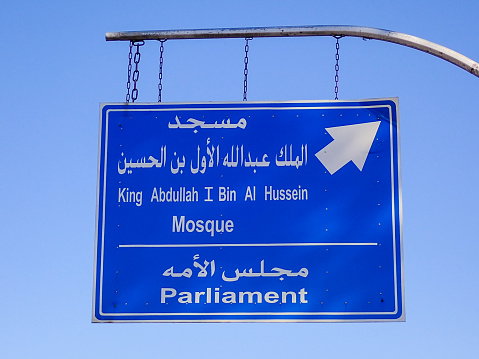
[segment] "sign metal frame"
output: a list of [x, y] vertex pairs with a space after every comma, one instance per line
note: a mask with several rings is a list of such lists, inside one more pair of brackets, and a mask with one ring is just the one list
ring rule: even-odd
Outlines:
[[[238, 103], [162, 103], [162, 104], [101, 104], [100, 118], [99, 162], [98, 162], [97, 221], [96, 220], [95, 273], [92, 322], [369, 322], [369, 321], [405, 321], [405, 310], [404, 310], [404, 273], [403, 273], [403, 253], [402, 253], [402, 201], [401, 201], [401, 178], [400, 178], [399, 115], [398, 115], [398, 102], [396, 98], [376, 99], [375, 100], [355, 100], [355, 101], [238, 102]], [[154, 114], [158, 121], [169, 124], [170, 128], [175, 126], [180, 127], [182, 123], [189, 132], [195, 130], [195, 123], [198, 130], [202, 131], [201, 122], [186, 122], [186, 120], [178, 120], [176, 116], [176, 123], [174, 114], [185, 113], [189, 116], [193, 113], [220, 113], [222, 117], [225, 111], [244, 114], [256, 112], [267, 112], [272, 114], [291, 111], [303, 111], [307, 114], [314, 112], [319, 114], [327, 110], [337, 117], [345, 113], [345, 123], [337, 123], [337, 127], [347, 127], [354, 111], [358, 112], [357, 115], [372, 112], [376, 116], [381, 108], [385, 115], [377, 115], [383, 129], [381, 133], [389, 138], [382, 138], [374, 132], [374, 139], [378, 142], [373, 144], [371, 151], [368, 149], [364, 160], [367, 161], [366, 157], [371, 155], [372, 152], [387, 149], [389, 158], [382, 159], [382, 163], [390, 163], [390, 169], [383, 170], [383, 173], [390, 173], [390, 192], [385, 195], [390, 196], [390, 202], [386, 201], [390, 207], [386, 208], [386, 212], [389, 211], [391, 223], [386, 231], [391, 237], [374, 241], [377, 235], [373, 233], [369, 234], [374, 240], [361, 242], [335, 239], [328, 242], [324, 241], [324, 238], [319, 241], [298, 239], [288, 241], [283, 239], [277, 242], [267, 239], [249, 239], [243, 242], [237, 240], [239, 237], [234, 237], [236, 240], [231, 242], [224, 238], [231, 233], [216, 233], [217, 237], [206, 238], [199, 233], [193, 233], [193, 240], [185, 240], [179, 243], [174, 241], [170, 233], [164, 242], [142, 242], [141, 240], [127, 243], [121, 233], [117, 231], [117, 218], [115, 216], [124, 212], [128, 215], [120, 218], [128, 222], [129, 217], [136, 217], [129, 225], [127, 222], [124, 227], [130, 226], [129, 235], [137, 230], [139, 233], [146, 233], [135, 228], [134, 220], [140, 220], [140, 217], [149, 217], [148, 220], [166, 211], [166, 217], [178, 212], [168, 209], [174, 205], [163, 205], [166, 209], [148, 209], [148, 199], [151, 198], [151, 203], [155, 197], [145, 193], [145, 197], [142, 199], [144, 206], [138, 206], [138, 202], [135, 202], [135, 193], [131, 184], [135, 184], [135, 180], [131, 181], [129, 187], [122, 187], [122, 179], [131, 179], [137, 174], [132, 174], [130, 177], [123, 171], [126, 170], [128, 162], [135, 171], [139, 168], [146, 173], [146, 168], [159, 167], [157, 157], [148, 164], [146, 160], [139, 160], [136, 163], [130, 159], [130, 162], [126, 158], [123, 161], [118, 160], [118, 149], [113, 152], [109, 146], [115, 147], [129, 136], [125, 137], [120, 141], [115, 137], [120, 132], [130, 130], [137, 137], [138, 133], [144, 133], [150, 140], [156, 136], [150, 133], [146, 134], [145, 129], [148, 129], [148, 125], [141, 127], [141, 123], [144, 118], [149, 124], [153, 123], [150, 114]], [[164, 280], [159, 274], [163, 273], [163, 276], [174, 276], [173, 265], [168, 273], [169, 264], [150, 277], [151, 267], [149, 267], [143, 272], [134, 272], [134, 268], [146, 260], [140, 253], [136, 259], [134, 257], [115, 256], [118, 251], [161, 251], [172, 257], [180, 255], [178, 253], [193, 253], [192, 250], [206, 251], [205, 253], [212, 256], [224, 254], [226, 259], [224, 263], [231, 262], [236, 257], [236, 253], [246, 256], [250, 254], [254, 257], [255, 252], [260, 252], [255, 258], [256, 261], [259, 258], [275, 259], [278, 258], [287, 262], [288, 253], [297, 253], [305, 258], [308, 257], [309, 278], [306, 270], [301, 273], [302, 270], [307, 268], [301, 268], [301, 271], [292, 272], [292, 270], [281, 269], [281, 286], [289, 280], [295, 279], [289, 277], [295, 276], [299, 280], [308, 280], [307, 284], [300, 288], [302, 285], [296, 286], [294, 297], [289, 287], [282, 287], [277, 283], [266, 293], [262, 292], [256, 284], [247, 292], [244, 287], [230, 287], [227, 293], [233, 293], [236, 290], [235, 297], [240, 295], [240, 293], [248, 293], [251, 299], [255, 296], [249, 293], [259, 293], [255, 298], [258, 303], [254, 303], [253, 300], [242, 306], [232, 305], [230, 309], [224, 306], [225, 293], [220, 291], [219, 282], [202, 282], [209, 288], [194, 292], [196, 289], [191, 289], [191, 293], [186, 291], [184, 284], [187, 278], [179, 278], [174, 280], [183, 281], [183, 286], [177, 292], [170, 283], [167, 288], [151, 290], [151, 287]], [[315, 280], [317, 282], [319, 277], [314, 277], [314, 271], [324, 270], [326, 268], [320, 265], [316, 269], [314, 266], [315, 261], [307, 256], [311, 256], [311, 253], [315, 251], [318, 253], [316, 256], [326, 262], [328, 266], [334, 267], [335, 259], [331, 260], [324, 253], [331, 249], [331, 252], [339, 252], [346, 253], [346, 255], [351, 257], [354, 263], [359, 263], [358, 255], [352, 249], [361, 247], [358, 253], [366, 253], [370, 248], [379, 249], [381, 245], [388, 247], [387, 253], [392, 257], [386, 260], [388, 263], [385, 266], [388, 267], [390, 272], [386, 275], [380, 274], [380, 270], [376, 268], [373, 271], [372, 267], [362, 268], [361, 275], [366, 274], [377, 279], [381, 284], [372, 283], [370, 287], [388, 287], [388, 294], [378, 293], [376, 304], [374, 304], [374, 310], [362, 310], [363, 308], [367, 308], [366, 304], [360, 307], [361, 310], [349, 310], [347, 301], [342, 310], [322, 311], [323, 302], [319, 303], [317, 294], [313, 294], [317, 303], [308, 303], [306, 293], [311, 292], [311, 287], [314, 287]], [[315, 168], [313, 174], [319, 173], [320, 168], [326, 181], [332, 181], [327, 183], [334, 183], [334, 179], [345, 175], [341, 173], [355, 173], [356, 179], [363, 175], [362, 166], [370, 166], [364, 170], [364, 176], [375, 176], [373, 172], [367, 172], [371, 166], [368, 162], [359, 165], [355, 161], [357, 168], [348, 160], [339, 169], [329, 170], [326, 164], [323, 166], [323, 158], [320, 152], [328, 152], [327, 146], [322, 145], [313, 150], [311, 143], [309, 148], [308, 166]], [[363, 298], [361, 293], [352, 295], [343, 289], [349, 285], [360, 293], [360, 288], [369, 286], [368, 279], [361, 281], [360, 285], [356, 285], [353, 282], [339, 285], [337, 283], [327, 283], [323, 289], [323, 284], [317, 286], [324, 290], [329, 284], [332, 292], [340, 293], [345, 298], [347, 297], [359, 301], [355, 296]], [[195, 267], [200, 268], [205, 278], [207, 273], [212, 278], [215, 270], [212, 268], [214, 261], [211, 261], [211, 256], [209, 262], [205, 260], [203, 265], [203, 257], [195, 259]], [[175, 204], [178, 209], [193, 208], [193, 212], [198, 209], [204, 210], [205, 204], [201, 202], [205, 195], [204, 192], [196, 203]], [[195, 293], [203, 293], [202, 301], [209, 301], [208, 303], [213, 306], [216, 303], [220, 310], [210, 310], [194, 302]], [[153, 305], [144, 301], [154, 299], [156, 295], [156, 308], [164, 308], [168, 301], [173, 310], [149, 311], [148, 304]], [[178, 171], [176, 177], [168, 172], [168, 176], [151, 175], [162, 182], [164, 177], [168, 188], [174, 179], [181, 178]], [[256, 161], [258, 173], [254, 170], [254, 181], [262, 182], [265, 177], [267, 182], [271, 178], [264, 174], [258, 174], [263, 168], [260, 168], [260, 161]], [[294, 212], [306, 206], [308, 211], [320, 204], [313, 201], [305, 201], [306, 204], [295, 204], [297, 207], [292, 207]], [[299, 156], [296, 157], [296, 164], [292, 156], [289, 166], [291, 167], [291, 172], [300, 173]], [[193, 160], [191, 160], [191, 171], [196, 174], [186, 173], [183, 175], [188, 181], [196, 181], [200, 173], [193, 171]], [[339, 279], [353, 280], [355, 269], [348, 269], [348, 275], [343, 275], [340, 270], [337, 270]], [[275, 267], [272, 272], [265, 274], [263, 261], [261, 262], [261, 274], [257, 270], [255, 276], [273, 276], [275, 270], [280, 273], [280, 270]], [[230, 203], [232, 210], [229, 212], [233, 214], [244, 211], [244, 207], [236, 208], [242, 204]], [[325, 131], [323, 136], [331, 141], [330, 136], [333, 136], [333, 127], [323, 127]], [[168, 155], [168, 168], [164, 170], [174, 173], [175, 162], [170, 159], [171, 154]], [[119, 298], [118, 304], [115, 298], [120, 297], [124, 299], [117, 291], [123, 292], [124, 289], [129, 295], [124, 296], [130, 299], [124, 303]], [[181, 305], [173, 303], [183, 293], [183, 301], [190, 300], [189, 305]], [[229, 120], [226, 123], [224, 121], [221, 136], [226, 137], [226, 124], [233, 128], [235, 126]], [[246, 173], [246, 169], [238, 170], [239, 177], [251, 178], [251, 172]], [[257, 305], [265, 308], [266, 302], [274, 304], [271, 310], [256, 310]], [[389, 302], [388, 310], [380, 311], [384, 296]], [[224, 153], [222, 156], [219, 155], [219, 144], [217, 148], [218, 152], [218, 164], [222, 163], [227, 166]], [[118, 262], [127, 258], [136, 264], [129, 267]], [[350, 220], [334, 218], [333, 221], [343, 222], [335, 225], [338, 227], [344, 226], [344, 223]], [[281, 307], [281, 298], [295, 298], [290, 300], [292, 303], [288, 303]], [[220, 171], [218, 166], [218, 171], [216, 175], [211, 175], [210, 179], [219, 179], [224, 170]], [[134, 277], [148, 272], [148, 278], [143, 281]], [[133, 147], [130, 143], [121, 144], [122, 150], [127, 150]], [[318, 232], [316, 229], [305, 236], [311, 240]], [[218, 137], [208, 134], [208, 141], [214, 142]], [[150, 144], [142, 145], [142, 151], [151, 150]], [[376, 260], [372, 254], [369, 254], [365, 261], [370, 260], [371, 263]], [[128, 202], [128, 195], [124, 196], [124, 193], [134, 193], [131, 202]], [[301, 228], [293, 228], [291, 233], [303, 233]], [[244, 235], [255, 237], [249, 230], [241, 232]], [[275, 228], [269, 228], [269, 230], [276, 235], [281, 232]], [[365, 295], [373, 298], [374, 289], [368, 289], [370, 291]], [[136, 147], [143, 141], [138, 139], [132, 140]], [[228, 279], [236, 282], [243, 275], [236, 273], [236, 279]], [[266, 206], [281, 206], [283, 203], [275, 202]], [[198, 168], [200, 167], [200, 147], [198, 146]], [[241, 280], [249, 280], [251, 283], [259, 278], [242, 278]], [[119, 273], [131, 271], [124, 279]], [[178, 233], [182, 239], [186, 238], [186, 232], [188, 232], [188, 226], [184, 236], [183, 233]], [[261, 210], [255, 212], [255, 207], [249, 207], [256, 216]], [[214, 210], [218, 210], [219, 203], [212, 204]], [[298, 310], [298, 302], [303, 305], [304, 310]], [[200, 179], [197, 189], [205, 185]], [[310, 189], [309, 196], [312, 197], [316, 190]], [[204, 226], [201, 232], [206, 232], [206, 222], [200, 225]], [[229, 269], [223, 271], [223, 281], [229, 276], [224, 276]], [[237, 131], [242, 131], [237, 128], [240, 127], [240, 122], [235, 122]], [[162, 237], [157, 235], [166, 231], [159, 230], [156, 232], [157, 238]], [[392, 280], [395, 282], [387, 284], [380, 281]], [[216, 127], [221, 128], [220, 122], [215, 120]], [[342, 179], [346, 185], [349, 174]], [[199, 282], [197, 278], [192, 287], [195, 288]], [[248, 277], [246, 269], [243, 271], [244, 277]], [[248, 126], [255, 121], [248, 119]], [[327, 308], [339, 308], [337, 304]], [[135, 126], [140, 126], [140, 129], [136, 133]], [[310, 226], [314, 221], [304, 222]], [[185, 270], [184, 277], [191, 274]], [[176, 220], [179, 229], [179, 215]], [[175, 227], [175, 219], [173, 219], [173, 232]], [[276, 164], [278, 165], [278, 155], [276, 155]], [[219, 267], [216, 273], [218, 277], [220, 271]], [[253, 138], [253, 143], [258, 142], [256, 138]], [[248, 216], [248, 214], [241, 213], [241, 216]], [[331, 299], [331, 302], [338, 301], [338, 299]], [[359, 184], [362, 186], [369, 186], [369, 184]], [[253, 276], [251, 268], [249, 277]], [[263, 167], [266, 156], [263, 156]], [[116, 236], [121, 239], [110, 239]], [[208, 121], [203, 119], [203, 125]], [[292, 175], [295, 178], [302, 175]], [[265, 220], [271, 226], [271, 221]], [[208, 264], [211, 273], [207, 271]], [[142, 288], [135, 289], [135, 285]], [[384, 142], [383, 146], [377, 143]], [[179, 164], [180, 160], [178, 158], [176, 163]], [[121, 209], [112, 209], [123, 206]], [[211, 126], [208, 131], [213, 131]], [[164, 155], [166, 163], [167, 155]], [[368, 215], [360, 218], [368, 218]], [[134, 289], [128, 289], [128, 285]], [[184, 293], [190, 293], [190, 297]], [[393, 305], [389, 299], [393, 299]], [[240, 311], [238, 308], [246, 308]], [[329, 299], [327, 295], [321, 294]], [[210, 158], [210, 165], [213, 157]], [[144, 114], [149, 114], [146, 118]], [[370, 227], [365, 227], [368, 231]], [[293, 262], [288, 262], [290, 266]], [[279, 274], [274, 274], [277, 278]], [[121, 114], [120, 118], [116, 115]], [[366, 252], [362, 249], [367, 248]], [[113, 241], [113, 247], [110, 242]], [[179, 273], [176, 276], [181, 277]], [[315, 152], [319, 149], [314, 157]], [[169, 280], [174, 278], [167, 278]]]

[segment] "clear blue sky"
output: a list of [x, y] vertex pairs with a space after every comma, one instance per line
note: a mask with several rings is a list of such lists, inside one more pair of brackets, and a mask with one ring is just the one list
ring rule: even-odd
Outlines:
[[[427, 54], [393, 44], [350, 38], [341, 39], [339, 99], [398, 97], [400, 106], [406, 308], [406, 323], [320, 324], [91, 324], [97, 169], [99, 103], [125, 101], [128, 46], [126, 42], [105, 42], [104, 34], [111, 31], [297, 25], [357, 25], [393, 30], [414, 35], [445, 46], [479, 62], [478, 1], [327, 1], [162, 1], [17, 1], [3, 2], [0, 13], [0, 33], [3, 39], [0, 61], [0, 92], [3, 104], [0, 116], [0, 155], [2, 159], [0, 182], [0, 303], [1, 313], [0, 358], [167, 358], [268, 358], [371, 358], [476, 357], [479, 326], [478, 292], [479, 253], [478, 228], [479, 172], [477, 134], [479, 130], [479, 79], [459, 68]], [[303, 38], [299, 39], [254, 39], [250, 44], [249, 101], [334, 99], [334, 38]], [[242, 101], [244, 40], [169, 40], [165, 45], [163, 102], [207, 101]], [[139, 101], [148, 103], [157, 99], [158, 43], [147, 43], [142, 54]]]

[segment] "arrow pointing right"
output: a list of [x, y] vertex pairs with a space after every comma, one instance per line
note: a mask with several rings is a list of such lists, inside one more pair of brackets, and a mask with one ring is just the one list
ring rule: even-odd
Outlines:
[[361, 172], [379, 127], [380, 121], [375, 122], [364, 123], [358, 124], [327, 128], [326, 131], [332, 136], [334, 140], [321, 150], [314, 154], [332, 175], [352, 160]]

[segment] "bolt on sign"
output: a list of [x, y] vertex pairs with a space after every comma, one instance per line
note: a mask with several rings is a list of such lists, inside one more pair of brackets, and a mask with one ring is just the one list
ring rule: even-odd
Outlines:
[[401, 227], [402, 216], [399, 153], [398, 102], [396, 98], [346, 101], [117, 104], [101, 104], [93, 322], [314, 322], [405, 321]]

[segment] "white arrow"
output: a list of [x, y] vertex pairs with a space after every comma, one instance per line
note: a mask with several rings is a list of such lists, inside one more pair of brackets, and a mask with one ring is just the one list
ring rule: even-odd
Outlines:
[[326, 168], [332, 174], [333, 174], [351, 161], [362, 171], [365, 162], [379, 127], [380, 121], [365, 123], [327, 128], [325, 129], [334, 139], [332, 142], [315, 154], [318, 159]]

